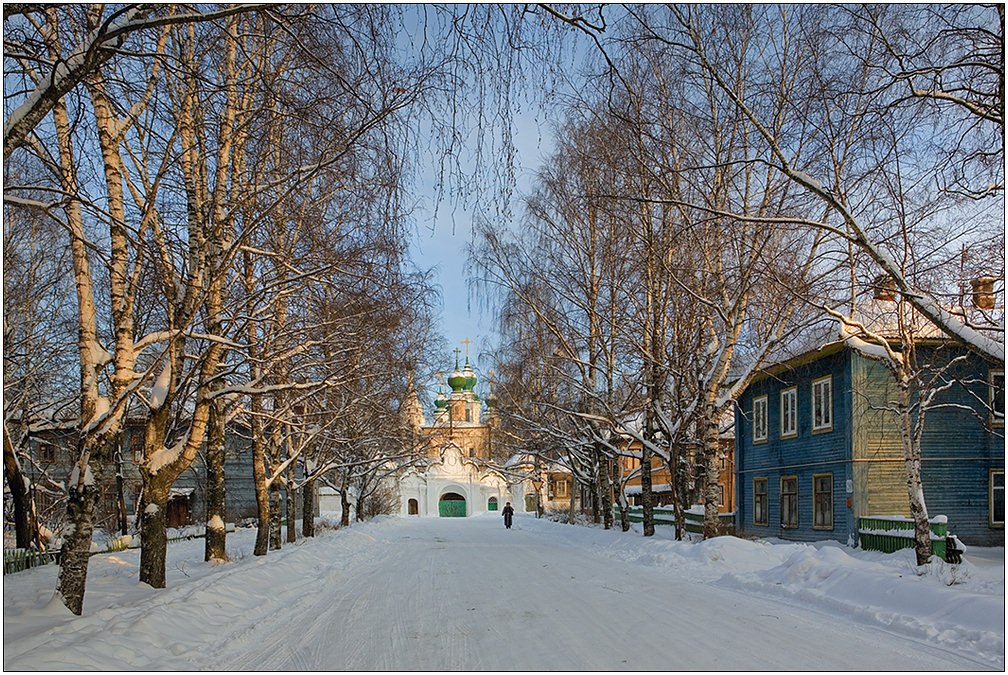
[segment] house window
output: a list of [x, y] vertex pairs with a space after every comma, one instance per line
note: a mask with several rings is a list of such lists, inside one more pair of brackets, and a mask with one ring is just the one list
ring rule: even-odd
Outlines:
[[828, 431], [832, 429], [832, 397], [831, 393], [832, 377], [828, 376], [812, 382], [812, 428], [813, 432], [822, 431]]
[[990, 509], [990, 525], [996, 527], [1004, 527], [1005, 509], [1005, 494], [1004, 473], [1004, 469], [991, 469], [989, 481], [990, 489], [989, 501]]
[[567, 498], [570, 494], [570, 483], [566, 480], [557, 480], [554, 485], [554, 498]]
[[761, 396], [753, 399], [753, 439], [754, 443], [763, 442], [767, 441], [767, 396]]
[[994, 426], [1003, 426], [1005, 417], [1005, 403], [1004, 370], [992, 370], [989, 374], [989, 403], [991, 410], [991, 421]]
[[142, 464], [144, 460], [144, 438], [142, 434], [134, 432], [131, 436], [131, 445], [132, 459], [135, 464]]
[[723, 507], [725, 503], [724, 498], [724, 487], [723, 485], [719, 485], [719, 500], [718, 505], [719, 507]]
[[781, 478], [781, 492], [780, 505], [781, 527], [785, 529], [792, 529], [798, 527], [798, 483], [797, 476], [790, 476]]
[[466, 403], [465, 410], [465, 422], [472, 422], [472, 403]]
[[38, 444], [38, 458], [40, 463], [45, 464], [50, 464], [54, 463], [56, 459], [55, 446], [49, 442], [39, 441]]
[[781, 392], [780, 403], [781, 431], [781, 438], [788, 438], [797, 436], [797, 388], [791, 387]]
[[814, 498], [814, 529], [833, 529], [833, 475], [829, 474], [819, 474], [813, 476]]
[[767, 478], [755, 478], [753, 483], [754, 503], [754, 525], [768, 525], [767, 511], [768, 503], [767, 482]]
[[112, 487], [102, 487], [102, 515], [107, 518], [116, 518], [119, 514], [119, 502], [117, 493]]

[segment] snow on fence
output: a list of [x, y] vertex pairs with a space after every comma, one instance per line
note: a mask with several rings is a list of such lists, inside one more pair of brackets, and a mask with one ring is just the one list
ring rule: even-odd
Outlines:
[[[859, 518], [859, 536], [862, 549], [890, 553], [903, 549], [914, 547], [914, 523], [912, 519], [900, 516], [869, 516]], [[946, 560], [947, 518], [943, 514], [930, 519], [932, 553]]]
[[[695, 505], [685, 512], [686, 525], [684, 530], [696, 534], [703, 534], [704, 506]], [[674, 509], [670, 507], [654, 507], [653, 512], [654, 525], [675, 525], [675, 516]], [[643, 521], [643, 506], [630, 506], [628, 510], [628, 516], [631, 523], [639, 523]], [[734, 512], [718, 514], [719, 519], [723, 527], [734, 528]], [[614, 507], [615, 518], [619, 519], [620, 515], [618, 507]]]
[[[35, 567], [59, 561], [59, 550], [43, 551], [32, 549], [5, 548], [3, 575], [19, 572]], [[92, 544], [91, 555], [117, 552], [140, 547], [140, 535], [124, 535], [111, 538], [106, 540], [104, 549], [96, 550], [96, 544]], [[171, 543], [205, 536], [205, 528], [201, 526], [189, 526], [184, 528], [169, 530], [167, 541]], [[234, 523], [228, 523], [226, 527], [228, 532], [232, 532], [236, 529]]]

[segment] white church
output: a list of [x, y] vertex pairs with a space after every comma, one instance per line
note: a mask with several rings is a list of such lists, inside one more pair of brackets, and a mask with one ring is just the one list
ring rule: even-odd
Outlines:
[[442, 385], [436, 400], [433, 422], [428, 425], [414, 389], [407, 405], [407, 412], [423, 457], [399, 476], [400, 514], [404, 516], [464, 517], [487, 512], [500, 511], [508, 501], [518, 511], [524, 492], [521, 477], [506, 471], [504, 448], [494, 448], [495, 431], [499, 428], [492, 389], [487, 398], [486, 420], [482, 415], [482, 402], [474, 390], [477, 379], [466, 356], [464, 367], [459, 369], [458, 356], [460, 350], [456, 349], [455, 369], [446, 382], [452, 391], [446, 398]]

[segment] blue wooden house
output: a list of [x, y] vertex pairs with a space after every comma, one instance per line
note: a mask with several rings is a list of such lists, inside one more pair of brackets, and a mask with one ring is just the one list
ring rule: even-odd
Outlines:
[[[767, 367], [746, 389], [736, 406], [736, 530], [741, 534], [801, 541], [831, 539], [851, 545], [859, 543], [859, 517], [910, 515], [900, 431], [895, 414], [884, 407], [897, 396], [895, 381], [885, 366], [862, 355], [840, 340]], [[922, 478], [929, 516], [946, 515], [949, 529], [968, 545], [1004, 546], [1004, 369], [946, 340], [931, 340], [917, 344], [921, 362], [953, 364], [947, 374], [953, 383], [935, 399], [943, 406], [927, 411], [922, 439]]]

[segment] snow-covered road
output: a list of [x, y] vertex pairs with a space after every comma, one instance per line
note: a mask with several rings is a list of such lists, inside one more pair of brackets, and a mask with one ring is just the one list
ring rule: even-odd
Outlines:
[[[197, 542], [175, 545], [167, 590], [154, 591], [124, 577], [135, 572], [135, 552], [121, 553], [93, 566], [83, 617], [71, 618], [58, 607], [30, 609], [31, 602], [44, 603], [46, 574], [51, 580], [55, 570], [34, 570], [5, 579], [4, 669], [27, 668], [333, 670], [826, 670], [967, 670], [1003, 668], [1003, 618], [1000, 628], [1001, 660], [978, 654], [967, 643], [957, 649], [793, 599], [754, 595], [717, 583], [713, 575], [697, 574], [695, 567], [642, 564], [592, 546], [598, 537], [649, 547], [639, 536], [566, 526], [521, 515], [510, 532], [493, 516], [459, 519], [388, 519], [344, 529], [254, 560], [243, 550], [245, 531], [228, 537], [237, 563], [211, 567], [199, 561]], [[187, 545], [198, 553], [187, 560], [180, 550]]]

